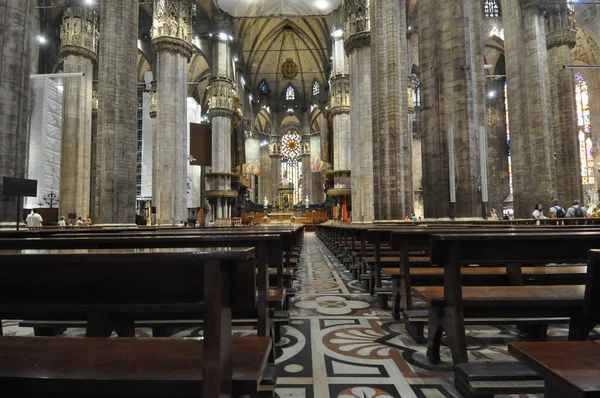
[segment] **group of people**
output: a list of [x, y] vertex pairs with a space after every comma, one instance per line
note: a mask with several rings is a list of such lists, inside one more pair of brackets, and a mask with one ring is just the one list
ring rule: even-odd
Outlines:
[[543, 212], [543, 207], [541, 203], [537, 203], [532, 214], [534, 219], [538, 220], [546, 218], [559, 218], [570, 217], [568, 218], [598, 217], [598, 210], [597, 206], [591, 206], [587, 209], [581, 205], [579, 200], [575, 199], [570, 207], [565, 211], [558, 199], [554, 199], [549, 210], [549, 217], [546, 217]]
[[[81, 217], [78, 217], [76, 224], [72, 223], [73, 222], [69, 223], [69, 226], [75, 226], [75, 225], [79, 227], [84, 226], [91, 226], [92, 222], [90, 216], [88, 215], [85, 220]], [[64, 216], [61, 216], [59, 221], [57, 222], [57, 226], [61, 228], [66, 227], [67, 225], [66, 221]]]

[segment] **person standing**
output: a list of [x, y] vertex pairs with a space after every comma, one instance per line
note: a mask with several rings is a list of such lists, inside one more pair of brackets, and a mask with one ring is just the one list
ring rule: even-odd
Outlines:
[[559, 200], [555, 198], [552, 202], [552, 205], [549, 210], [550, 214], [549, 217], [552, 218], [563, 218], [567, 215], [566, 214], [565, 210], [559, 205]]
[[575, 218], [585, 218], [587, 213], [585, 208], [580, 205], [580, 201], [576, 199], [573, 202], [572, 206], [567, 210], [566, 217]]
[[542, 206], [543, 205], [539, 203], [537, 204], [536, 204], [535, 208], [532, 214], [533, 218], [537, 220], [536, 225], [540, 225], [540, 224], [539, 220], [542, 219], [546, 218], [543, 213]]
[[43, 223], [43, 219], [40, 214], [37, 213], [37, 209], [33, 209], [31, 214], [27, 216], [26, 221], [28, 227], [41, 227]]
[[64, 216], [61, 216], [60, 219], [57, 224], [57, 227], [62, 228], [66, 227], [66, 223], [65, 218]]
[[490, 220], [498, 220], [498, 216], [497, 212], [495, 208], [492, 208], [491, 211]]

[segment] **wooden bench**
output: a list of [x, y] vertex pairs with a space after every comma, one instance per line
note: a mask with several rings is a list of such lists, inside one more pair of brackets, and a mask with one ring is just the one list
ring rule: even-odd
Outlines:
[[521, 265], [531, 263], [537, 264], [552, 263], [583, 263], [589, 249], [600, 245], [600, 232], [571, 232], [567, 234], [541, 231], [537, 233], [490, 233], [433, 235], [431, 261], [444, 266], [444, 287], [413, 287], [413, 291], [429, 304], [427, 357], [434, 363], [439, 362], [439, 349], [442, 332], [446, 332], [454, 364], [468, 362], [465, 338], [465, 318], [513, 318], [532, 317], [547, 318], [570, 317], [570, 339], [583, 339], [589, 332], [583, 316], [584, 285], [561, 286], [462, 286], [461, 268], [463, 264], [506, 264], [509, 279], [522, 278]]
[[[66, 248], [97, 249], [101, 248], [176, 247], [197, 247], [226, 245], [231, 247], [254, 246], [257, 254], [257, 273], [272, 264], [277, 268], [269, 268], [269, 279], [273, 280], [276, 285], [286, 285], [286, 275], [283, 267], [281, 235], [277, 233], [257, 234], [256, 235], [235, 233], [211, 235], [205, 232], [192, 234], [164, 235], [165, 231], [154, 234], [119, 234], [115, 236], [108, 234], [83, 235], [78, 234], [73, 237], [67, 234], [60, 237], [20, 239], [0, 239], [0, 249], [12, 248], [25, 249], [57, 249]], [[278, 311], [286, 310], [286, 304], [292, 295], [287, 287], [273, 287], [268, 290], [268, 297], [259, 299], [268, 301], [271, 307]], [[274, 336], [280, 336], [280, 327], [288, 323], [289, 317], [281, 315], [273, 320], [275, 323]], [[44, 326], [39, 324], [35, 330], [46, 336], [48, 331], [57, 328], [51, 322]], [[163, 335], [167, 329], [166, 325], [160, 324], [155, 327], [151, 326], [158, 334]], [[80, 327], [77, 322], [72, 327]], [[259, 276], [259, 282], [265, 280]], [[175, 322], [179, 328], [181, 322]], [[258, 327], [262, 331], [262, 324]], [[281, 280], [278, 274], [282, 273]], [[287, 284], [291, 285], [291, 280]], [[171, 329], [177, 331], [180, 329]]]
[[544, 398], [585, 398], [600, 397], [600, 341], [586, 341], [584, 342], [549, 342], [539, 343], [521, 342], [509, 343], [508, 352], [541, 376], [546, 382], [543, 390]]
[[192, 395], [201, 391], [206, 398], [230, 393], [256, 395], [269, 355], [272, 340], [263, 334], [249, 340], [231, 338], [231, 318], [242, 314], [263, 317], [257, 309], [254, 248], [195, 249], [35, 250], [0, 252], [0, 317], [4, 319], [87, 319], [87, 337], [107, 337], [116, 329], [120, 336], [133, 337], [135, 319], [176, 319], [192, 315], [204, 317], [204, 340], [170, 339], [91, 339], [64, 338], [58, 339], [1, 337], [0, 342], [0, 384], [10, 387], [20, 395], [63, 392], [123, 395], [137, 393], [145, 396], [160, 393], [162, 387]]

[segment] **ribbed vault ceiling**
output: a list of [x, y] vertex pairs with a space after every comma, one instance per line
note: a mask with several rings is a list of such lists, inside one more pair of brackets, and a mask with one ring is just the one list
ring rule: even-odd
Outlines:
[[325, 15], [330, 13], [339, 7], [341, 0], [216, 0], [217, 5], [226, 12], [235, 17], [253, 17], [276, 16], [300, 16]]
[[[243, 58], [246, 63], [246, 72], [253, 91], [256, 92], [258, 85], [263, 79], [267, 82], [270, 96], [276, 98], [283, 98], [285, 90], [290, 83], [296, 90], [296, 102], [303, 102], [308, 104], [311, 100], [313, 83], [317, 80], [321, 86], [321, 92], [326, 81], [326, 73], [329, 62], [328, 55], [330, 51], [331, 31], [327, 17], [312, 17], [306, 18], [241, 19], [236, 22], [237, 36], [243, 49]], [[298, 74], [292, 79], [285, 78], [282, 73], [282, 66], [289, 58], [298, 66]]]

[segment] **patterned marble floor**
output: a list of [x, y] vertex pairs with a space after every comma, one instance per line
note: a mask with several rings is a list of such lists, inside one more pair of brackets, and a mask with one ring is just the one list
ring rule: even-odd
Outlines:
[[[278, 379], [276, 397], [281, 398], [440, 398], [459, 397], [453, 385], [453, 374], [449, 351], [446, 346], [441, 347], [442, 363], [433, 366], [425, 356], [426, 347], [415, 343], [407, 334], [402, 323], [394, 320], [388, 310], [383, 310], [358, 282], [353, 281], [352, 277], [313, 233], [306, 233], [295, 286], [298, 290], [291, 309], [291, 322], [277, 346], [277, 364]], [[467, 329], [467, 339], [470, 361], [515, 361], [507, 352], [507, 342], [520, 340], [516, 329], [512, 327], [474, 326]], [[3, 321], [4, 335], [33, 335], [33, 329], [18, 327], [18, 321]], [[567, 326], [549, 328], [550, 339], [566, 339]], [[177, 336], [201, 336], [201, 329], [193, 328], [180, 332]], [[85, 329], [68, 329], [67, 336], [84, 336]], [[137, 329], [138, 336], [149, 336], [149, 330]], [[537, 397], [534, 395], [519, 395], [512, 398]], [[237, 331], [241, 334], [253, 333], [248, 331]]]

